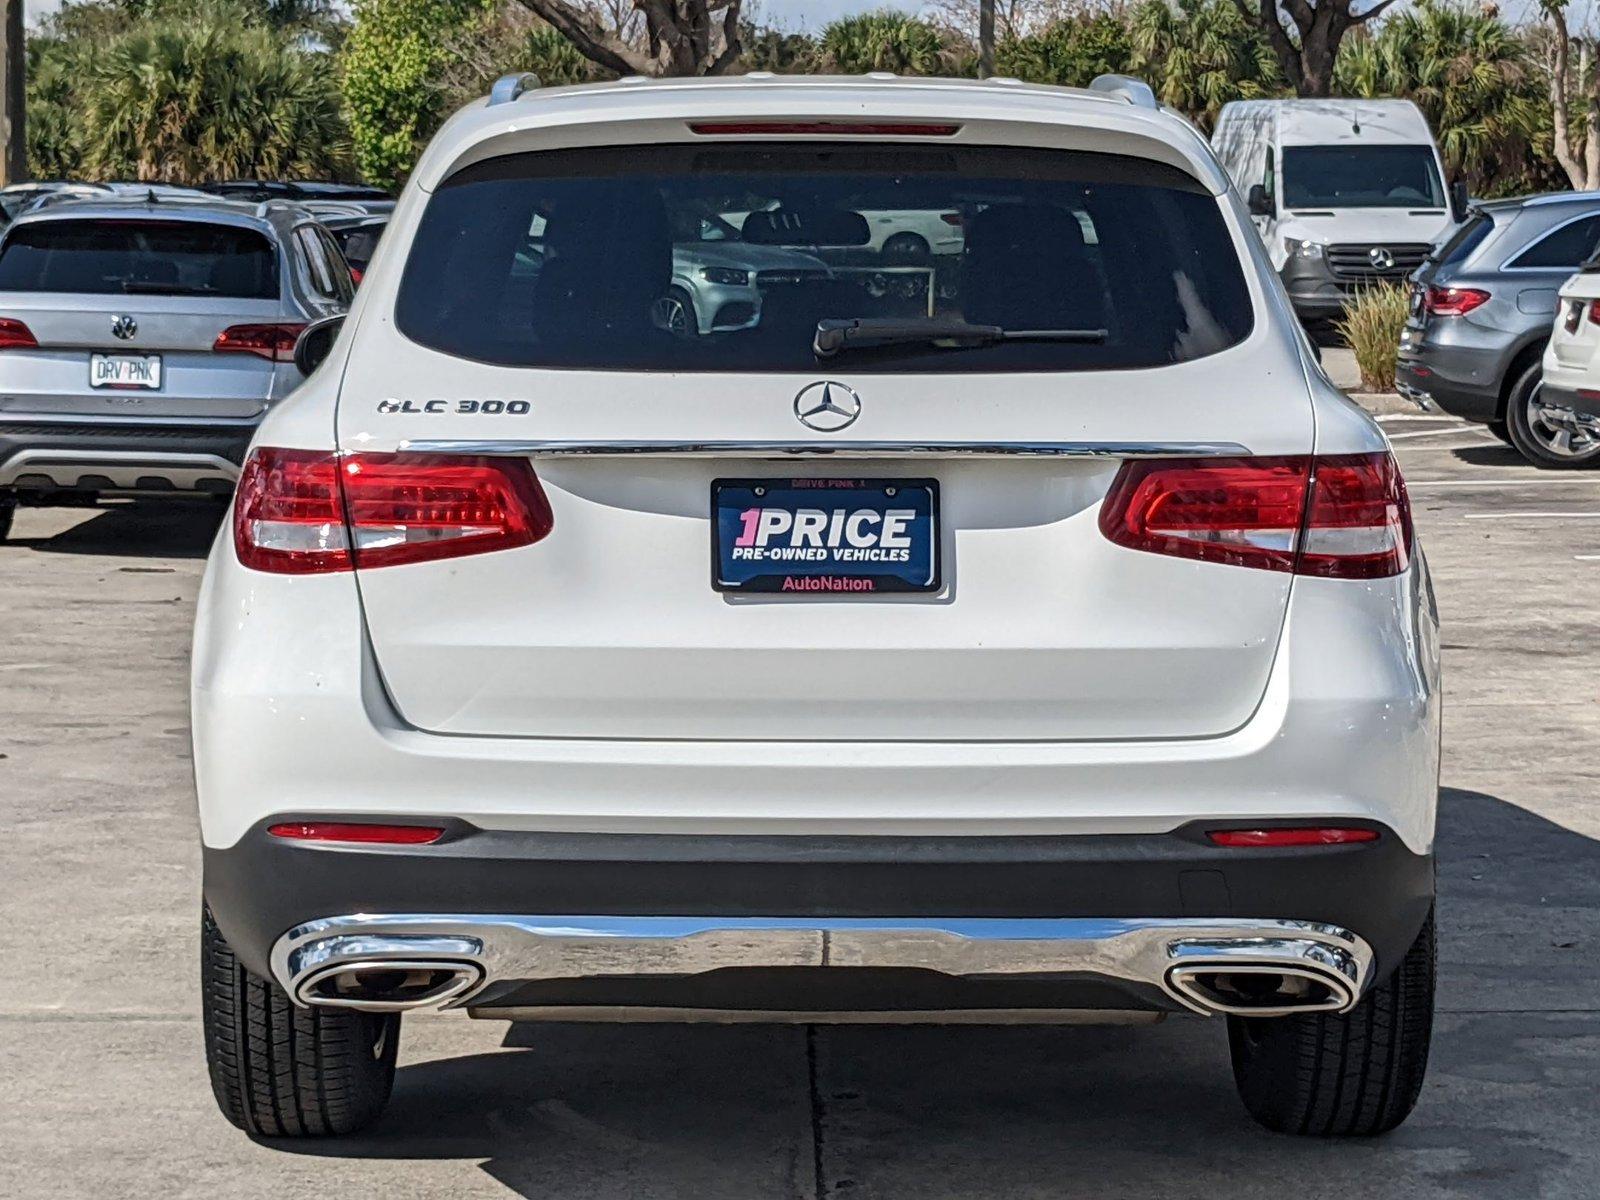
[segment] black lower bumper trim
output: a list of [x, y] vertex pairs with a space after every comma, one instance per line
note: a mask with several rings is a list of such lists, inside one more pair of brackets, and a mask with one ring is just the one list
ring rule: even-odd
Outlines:
[[233, 848], [204, 850], [205, 896], [224, 935], [250, 969], [265, 976], [271, 946], [285, 931], [311, 919], [355, 913], [884, 917], [1255, 917], [1323, 922], [1354, 931], [1373, 945], [1380, 975], [1398, 962], [1425, 920], [1434, 892], [1432, 856], [1413, 854], [1397, 836], [1378, 825], [1379, 839], [1366, 843], [1274, 849], [1225, 849], [1210, 844], [1204, 833], [1227, 822], [1188, 825], [1169, 834], [1017, 837], [891, 837], [622, 835], [487, 831], [449, 821], [444, 839], [429, 846], [405, 847], [293, 842], [267, 835], [268, 824], [310, 818], [288, 812], [255, 825]]

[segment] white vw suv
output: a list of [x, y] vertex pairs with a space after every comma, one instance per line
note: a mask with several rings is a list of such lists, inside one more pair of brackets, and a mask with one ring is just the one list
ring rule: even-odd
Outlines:
[[[1403, 1121], [1420, 1091], [1430, 1038], [1439, 691], [1436, 612], [1400, 476], [1380, 430], [1321, 375], [1241, 203], [1200, 135], [1126, 78], [1075, 91], [990, 82], [751, 77], [527, 91], [513, 81], [451, 120], [421, 159], [343, 327], [308, 330], [296, 353], [316, 374], [261, 424], [200, 599], [192, 675], [195, 759], [205, 857], [204, 1009], [212, 1081], [227, 1118], [257, 1136], [343, 1134], [375, 1118], [389, 1095], [402, 1012], [432, 1006], [515, 1020], [1142, 1022], [1184, 1012], [1225, 1018], [1244, 1106], [1275, 1131], [1377, 1134]], [[764, 297], [756, 323], [687, 339], [652, 318], [672, 279], [674, 223], [736, 205], [762, 213], [767, 240], [865, 244], [860, 197], [891, 207], [961, 213], [962, 249], [927, 312], [848, 273]]]

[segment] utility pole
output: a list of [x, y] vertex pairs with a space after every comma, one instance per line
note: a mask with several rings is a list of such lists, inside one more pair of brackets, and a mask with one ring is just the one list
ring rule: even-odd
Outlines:
[[0, 156], [0, 184], [7, 185], [23, 181], [27, 175], [25, 120], [26, 56], [24, 37], [24, 0], [0, 0], [0, 73], [0, 137], [3, 141], [3, 152]]
[[[991, 78], [995, 73], [995, 0], [980, 0], [979, 9], [979, 40], [980, 52], [979, 73], [981, 78]], [[4, 0], [9, 3], [16, 0]]]

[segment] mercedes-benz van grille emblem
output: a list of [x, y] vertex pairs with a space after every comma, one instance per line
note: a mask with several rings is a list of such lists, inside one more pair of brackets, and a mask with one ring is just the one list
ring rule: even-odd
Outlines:
[[1385, 246], [1373, 246], [1368, 253], [1368, 258], [1373, 267], [1379, 270], [1389, 270], [1395, 268], [1396, 262], [1393, 252]]
[[794, 401], [794, 412], [798, 420], [809, 428], [822, 432], [832, 432], [844, 429], [855, 421], [861, 412], [861, 400], [853, 389], [839, 382], [823, 381], [809, 385], [797, 394]]
[[138, 331], [138, 324], [132, 315], [122, 314], [113, 317], [111, 323], [111, 331], [114, 336], [122, 340], [132, 339]]

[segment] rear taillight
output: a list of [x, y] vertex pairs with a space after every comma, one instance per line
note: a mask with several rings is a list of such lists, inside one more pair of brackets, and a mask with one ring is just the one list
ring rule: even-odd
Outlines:
[[[1592, 300], [1587, 307], [1587, 318], [1590, 323], [1600, 324], [1600, 300]], [[1576, 322], [1569, 328], [1569, 332], [1574, 331], [1576, 327]]]
[[1448, 317], [1465, 315], [1484, 304], [1491, 298], [1490, 293], [1479, 289], [1430, 286], [1425, 290], [1423, 304], [1425, 309], [1430, 315]]
[[320, 573], [430, 561], [529, 545], [549, 535], [554, 523], [549, 503], [527, 460], [423, 455], [361, 453], [344, 455], [263, 447], [253, 452], [242, 472], [234, 508], [234, 541], [240, 563], [254, 569], [279, 573]]
[[306, 328], [305, 323], [283, 323], [236, 324], [223, 330], [213, 343], [213, 352], [233, 352], [254, 354], [274, 362], [286, 363], [293, 361], [293, 352], [300, 333]]
[[1104, 535], [1115, 544], [1135, 550], [1232, 565], [1335, 578], [1374, 578], [1401, 573], [1408, 566], [1412, 531], [1409, 504], [1397, 465], [1387, 452], [1360, 455], [1130, 461], [1123, 465], [1101, 508], [1099, 524]]
[[38, 343], [28, 326], [23, 321], [13, 318], [0, 318], [0, 350], [24, 348], [36, 348]]

